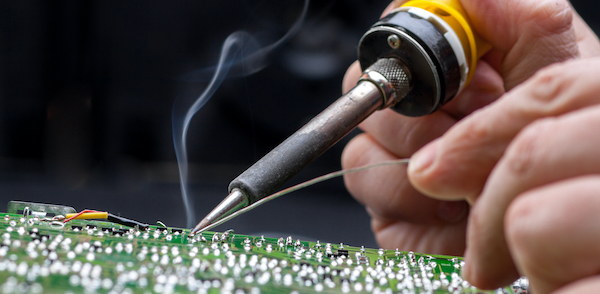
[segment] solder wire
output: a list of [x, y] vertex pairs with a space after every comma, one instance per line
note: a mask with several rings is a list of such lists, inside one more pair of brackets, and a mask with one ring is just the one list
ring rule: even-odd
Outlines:
[[379, 163], [333, 172], [315, 178], [293, 186], [282, 190], [264, 198], [223, 218], [208, 226], [202, 229], [202, 231], [209, 230], [225, 222], [234, 218], [259, 206], [267, 202], [275, 199], [281, 196], [330, 179], [352, 173], [363, 171], [369, 169], [386, 166], [408, 164], [411, 158], [405, 158], [403, 159], [384, 161]]

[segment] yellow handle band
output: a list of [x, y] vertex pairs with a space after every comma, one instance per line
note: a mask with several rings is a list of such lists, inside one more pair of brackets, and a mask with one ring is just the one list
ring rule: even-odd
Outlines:
[[491, 46], [473, 32], [471, 24], [459, 0], [410, 0], [399, 7], [414, 7], [426, 10], [442, 18], [455, 32], [458, 36], [464, 49], [466, 59], [469, 64], [469, 71], [467, 77], [466, 83], [469, 83], [473, 76], [478, 59], [491, 49]]

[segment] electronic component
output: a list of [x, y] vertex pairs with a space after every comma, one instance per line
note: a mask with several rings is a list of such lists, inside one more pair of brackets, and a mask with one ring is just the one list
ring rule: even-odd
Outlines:
[[[459, 257], [441, 256], [391, 250], [360, 248], [346, 245], [303, 241], [290, 237], [277, 239], [235, 234], [230, 230], [222, 233], [210, 232], [192, 234], [186, 229], [150, 226], [146, 231], [109, 222], [83, 219], [74, 219], [67, 223], [37, 216], [33, 213], [13, 213], [0, 213], [0, 293], [263, 293], [527, 293], [527, 279], [520, 279], [512, 287], [490, 291], [479, 291], [460, 278], [460, 272], [463, 262]], [[55, 213], [47, 207], [46, 212]]]

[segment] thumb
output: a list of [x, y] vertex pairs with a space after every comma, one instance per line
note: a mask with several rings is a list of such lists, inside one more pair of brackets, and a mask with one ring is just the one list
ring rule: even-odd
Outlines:
[[488, 0], [463, 0], [462, 3], [475, 29], [479, 35], [493, 46], [494, 50], [500, 51], [504, 57], [496, 70], [503, 76], [506, 90], [510, 90], [534, 74], [537, 70], [550, 64], [578, 56], [578, 48], [573, 25], [574, 11], [566, 0], [506, 0], [502, 1]]

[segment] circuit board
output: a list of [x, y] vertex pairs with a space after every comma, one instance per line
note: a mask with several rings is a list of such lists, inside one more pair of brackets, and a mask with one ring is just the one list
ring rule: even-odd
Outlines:
[[150, 226], [144, 229], [129, 227], [105, 221], [74, 219], [66, 223], [50, 216], [68, 212], [61, 206], [33, 204], [21, 203], [18, 209], [9, 205], [8, 213], [0, 213], [0, 293], [265, 293], [527, 293], [527, 279], [521, 278], [510, 287], [490, 291], [480, 291], [461, 278], [460, 271], [464, 263], [460, 257], [429, 255], [395, 250], [373, 249], [337, 244], [302, 241], [291, 237], [273, 238], [235, 234], [232, 230], [221, 232], [209, 232], [193, 235], [187, 229]]

